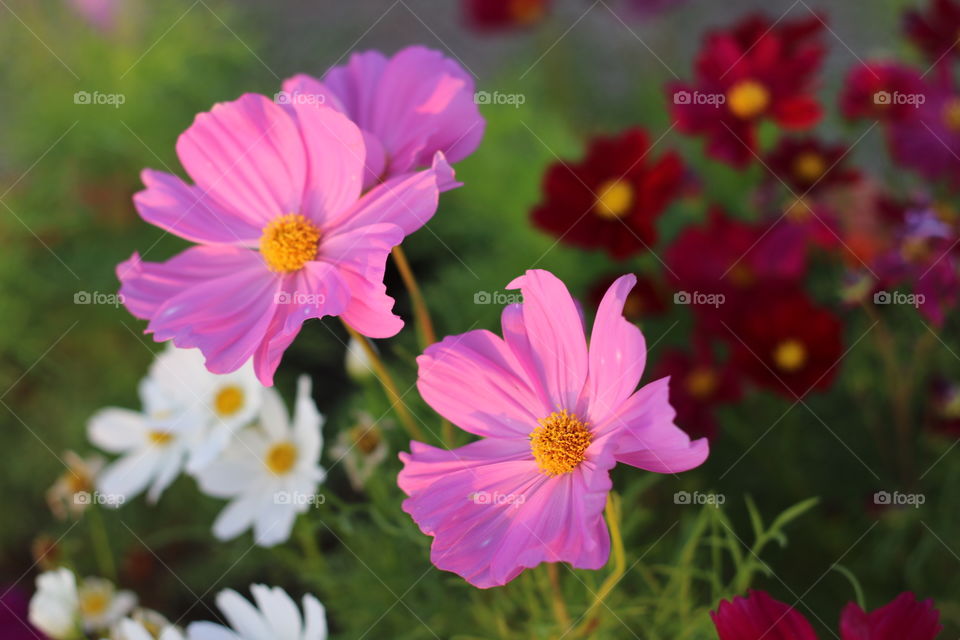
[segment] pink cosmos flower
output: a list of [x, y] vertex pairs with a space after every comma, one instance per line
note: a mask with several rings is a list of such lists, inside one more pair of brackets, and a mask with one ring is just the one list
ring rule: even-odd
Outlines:
[[71, 8], [87, 21], [90, 25], [102, 32], [108, 32], [114, 30], [122, 5], [122, 0], [68, 0]]
[[418, 389], [428, 404], [453, 423], [482, 439], [454, 450], [444, 450], [413, 441], [411, 453], [400, 453], [404, 465], [397, 482], [408, 497], [402, 505], [426, 534], [434, 537], [430, 559], [438, 568], [455, 572], [480, 589], [502, 585], [542, 562], [567, 562], [578, 568], [598, 569], [607, 563], [610, 541], [602, 513], [612, 485], [609, 472], [618, 462], [663, 474], [684, 471], [700, 465], [708, 455], [707, 440], [692, 440], [673, 423], [675, 413], [668, 400], [668, 378], [657, 380], [635, 392], [645, 366], [646, 348], [642, 332], [622, 316], [623, 306], [637, 278], [628, 274], [616, 280], [601, 300], [588, 346], [579, 309], [563, 283], [548, 271], [531, 270], [507, 286], [522, 291], [523, 303], [506, 306], [502, 316], [503, 339], [484, 329], [446, 338], [419, 357]]
[[458, 162], [477, 149], [486, 127], [474, 99], [474, 80], [461, 66], [438, 51], [411, 45], [389, 59], [377, 51], [353, 54], [348, 64], [330, 69], [321, 80], [302, 74], [286, 79], [279, 99], [288, 103], [305, 102], [330, 106], [350, 117], [363, 132], [367, 149], [365, 187], [372, 186], [382, 179], [396, 176], [430, 164], [437, 151], [442, 151], [451, 163]]
[[[764, 591], [750, 591], [747, 597], [736, 597], [731, 601], [721, 601], [716, 612], [710, 612], [720, 640], [817, 640], [817, 635], [805, 617], [789, 605], [774, 599]], [[840, 622], [840, 640], [933, 640], [942, 628], [939, 622], [939, 614], [931, 600], [919, 602], [911, 592], [905, 592], [886, 605], [868, 613], [852, 602], [844, 608]]]
[[201, 349], [211, 372], [228, 374], [252, 358], [259, 380], [269, 386], [282, 355], [307, 319], [336, 315], [365, 336], [381, 338], [397, 334], [404, 322], [392, 313], [393, 300], [386, 295], [383, 278], [387, 253], [432, 216], [438, 204], [438, 184], [452, 181], [453, 173], [439, 152], [430, 169], [389, 180], [360, 197], [365, 151], [361, 131], [343, 115], [330, 108], [296, 104], [281, 107], [262, 95], [248, 94], [199, 115], [177, 142], [177, 153], [194, 186], [169, 173], [145, 170], [141, 176], [147, 188], [133, 198], [142, 219], [197, 244], [163, 263], [144, 262], [137, 253], [116, 268], [126, 306], [133, 315], [150, 321], [146, 331], [158, 341], [172, 340], [177, 347]]

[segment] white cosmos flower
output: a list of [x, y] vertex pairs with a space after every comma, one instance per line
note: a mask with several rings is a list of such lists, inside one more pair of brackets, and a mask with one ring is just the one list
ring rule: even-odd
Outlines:
[[78, 636], [79, 622], [79, 600], [75, 575], [70, 570], [62, 568], [40, 574], [36, 580], [36, 591], [30, 601], [28, 617], [31, 624], [48, 636], [56, 640]]
[[68, 569], [62, 568], [41, 574], [37, 579], [37, 590], [30, 602], [29, 617], [31, 623], [50, 637], [58, 640], [78, 637], [81, 629], [88, 631], [105, 631], [129, 613], [136, 606], [137, 598], [131, 591], [117, 591], [110, 581], [100, 578], [85, 578], [78, 587], [75, 575]]
[[266, 389], [259, 415], [259, 423], [242, 431], [218, 459], [203, 469], [197, 476], [202, 491], [212, 496], [232, 499], [216, 520], [213, 530], [216, 537], [222, 540], [234, 538], [249, 528], [253, 527], [255, 543], [262, 546], [271, 546], [288, 540], [297, 515], [304, 512], [315, 502], [317, 486], [325, 479], [325, 472], [319, 463], [322, 441], [321, 428], [323, 419], [311, 397], [310, 378], [300, 376], [292, 424], [280, 395], [272, 388]]
[[195, 473], [221, 453], [233, 435], [254, 420], [261, 405], [264, 388], [257, 378], [251, 360], [235, 371], [227, 374], [214, 374], [206, 369], [202, 353], [197, 349], [179, 349], [171, 345], [154, 360], [144, 384], [148, 387], [148, 392], [158, 399], [169, 403], [168, 411], [182, 415], [181, 420], [195, 425], [201, 431], [193, 445], [187, 465], [188, 472]]
[[157, 357], [139, 387], [142, 410], [136, 411], [111, 407], [100, 411], [92, 417], [88, 425], [89, 438], [97, 447], [122, 456], [104, 471], [98, 482], [98, 488], [106, 496], [108, 504], [117, 505], [149, 488], [148, 499], [154, 503], [185, 467], [195, 472], [223, 451], [233, 434], [254, 418], [261, 404], [263, 391], [251, 364], [227, 375], [216, 375], [207, 371], [199, 350], [170, 347]]
[[169, 624], [155, 629], [135, 620], [129, 618], [125, 618], [118, 623], [111, 632], [109, 638], [103, 640], [184, 640], [182, 633], [175, 627]]
[[303, 597], [303, 616], [292, 599], [283, 589], [276, 587], [270, 588], [263, 585], [252, 585], [251, 589], [256, 603], [256, 607], [232, 589], [223, 591], [217, 595], [217, 604], [231, 628], [208, 622], [194, 622], [187, 628], [189, 640], [327, 640], [327, 626], [324, 607], [314, 596], [308, 594]]

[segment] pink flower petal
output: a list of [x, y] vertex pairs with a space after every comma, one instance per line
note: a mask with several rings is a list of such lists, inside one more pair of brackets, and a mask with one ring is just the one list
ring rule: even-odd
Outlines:
[[939, 613], [934, 607], [932, 600], [918, 601], [913, 593], [904, 592], [891, 602], [869, 613], [864, 612], [857, 604], [851, 602], [843, 610], [840, 623], [841, 640], [933, 640], [943, 628], [939, 623]]
[[818, 640], [815, 632], [804, 616], [787, 604], [775, 600], [764, 591], [751, 591], [746, 598], [738, 596], [731, 601], [721, 601], [716, 612], [711, 612], [711, 616], [716, 627], [719, 640]]
[[644, 386], [627, 400], [614, 415], [604, 422], [596, 424], [598, 433], [614, 438], [617, 444], [616, 461], [651, 471], [661, 473], [675, 473], [695, 468], [705, 461], [709, 453], [709, 446], [706, 437], [691, 442], [688, 435], [674, 424], [675, 411], [669, 402], [669, 378], [664, 378]]
[[507, 285], [508, 289], [520, 288], [523, 296], [522, 312], [530, 347], [530, 356], [538, 374], [556, 410], [567, 409], [576, 413], [579, 409], [578, 402], [587, 377], [588, 363], [587, 348], [582, 320], [573, 299], [563, 282], [549, 272], [542, 270], [530, 270]]
[[301, 208], [287, 211], [303, 214], [321, 224], [334, 218], [355, 204], [361, 193], [364, 168], [365, 152], [364, 139], [359, 129], [346, 117], [332, 108], [298, 103], [293, 106], [303, 139], [307, 161], [307, 169]]
[[616, 410], [635, 391], [643, 372], [646, 359], [646, 347], [643, 335], [639, 328], [623, 317], [623, 307], [630, 292], [636, 283], [635, 275], [623, 275], [610, 286], [600, 303], [592, 330], [589, 351], [590, 367], [584, 394], [589, 405], [588, 415], [591, 421], [600, 422]]
[[140, 174], [146, 189], [134, 195], [134, 203], [140, 215], [146, 221], [192, 242], [215, 244], [232, 244], [250, 246], [256, 245], [262, 233], [261, 228], [252, 224], [244, 217], [224, 208], [200, 189], [186, 184], [178, 177], [172, 174], [147, 169]]
[[182, 164], [198, 187], [253, 226], [261, 228], [277, 216], [300, 212], [307, 175], [308, 164], [301, 135], [294, 117], [280, 106], [261, 95], [247, 94], [234, 101], [215, 105], [210, 112], [199, 114], [190, 128], [181, 135], [177, 144], [177, 151]]
[[[412, 454], [400, 454], [405, 466], [400, 479], [401, 488], [410, 489], [410, 496], [403, 504], [404, 510], [412, 516], [423, 532], [434, 537], [430, 558], [438, 568], [454, 572], [480, 588], [503, 585], [521, 572], [542, 562], [568, 562], [579, 568], [597, 569], [606, 562], [609, 552], [609, 537], [601, 514], [611, 485], [608, 470], [586, 462], [573, 472], [551, 477], [539, 472], [524, 441], [481, 440], [450, 452], [422, 445]], [[430, 474], [438, 479], [428, 484]]]
[[403, 229], [405, 236], [413, 233], [429, 221], [436, 211], [439, 200], [440, 186], [453, 180], [453, 171], [447, 163], [443, 155], [438, 153], [431, 168], [426, 170], [393, 178], [379, 185], [366, 194], [352, 207], [331, 223], [331, 233], [337, 233], [379, 223], [392, 223]]
[[223, 246], [199, 246], [192, 247], [163, 263], [143, 262], [138, 254], [134, 253], [129, 260], [119, 264], [115, 270], [121, 284], [120, 294], [127, 309], [135, 316], [142, 319], [151, 319], [166, 301], [190, 287], [209, 280], [223, 278], [238, 272], [264, 267], [258, 253], [243, 248]]
[[430, 346], [417, 360], [419, 369], [417, 386], [425, 401], [441, 415], [460, 428], [477, 435], [499, 438], [515, 438], [526, 439], [537, 426], [537, 420], [552, 412], [538, 400], [518, 362], [502, 339], [487, 330], [476, 330], [457, 336], [449, 336], [439, 343]]

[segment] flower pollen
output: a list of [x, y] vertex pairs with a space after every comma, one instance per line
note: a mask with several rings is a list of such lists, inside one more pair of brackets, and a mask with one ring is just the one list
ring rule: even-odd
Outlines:
[[297, 214], [288, 214], [274, 219], [264, 228], [260, 243], [260, 250], [264, 260], [271, 271], [282, 273], [288, 273], [300, 270], [307, 263], [316, 259], [321, 237], [321, 230], [303, 215]]
[[265, 464], [269, 471], [276, 475], [283, 475], [289, 472], [295, 466], [298, 455], [297, 447], [292, 443], [287, 441], [274, 444], [268, 450], [265, 456]]
[[754, 80], [748, 80], [739, 81], [729, 89], [726, 95], [727, 103], [730, 110], [735, 116], [745, 120], [754, 118], [766, 110], [770, 102], [770, 92], [764, 85]]
[[239, 387], [235, 385], [229, 385], [221, 388], [217, 393], [214, 399], [214, 409], [217, 415], [223, 417], [228, 417], [235, 414], [243, 407], [245, 398], [243, 390]]
[[628, 183], [621, 180], [609, 180], [600, 186], [594, 210], [597, 215], [606, 219], [615, 219], [624, 217], [629, 213], [634, 201], [634, 188]]
[[540, 426], [530, 433], [531, 449], [541, 471], [548, 475], [559, 475], [573, 471], [585, 458], [585, 454], [593, 439], [587, 425], [574, 414], [563, 409], [537, 421]]
[[794, 373], [803, 367], [807, 359], [807, 349], [803, 343], [795, 339], [787, 339], [778, 344], [774, 350], [773, 355], [774, 361], [778, 368], [788, 373]]

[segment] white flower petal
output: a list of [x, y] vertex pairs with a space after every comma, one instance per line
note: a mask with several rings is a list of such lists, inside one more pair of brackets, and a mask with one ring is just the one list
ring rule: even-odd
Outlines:
[[143, 446], [147, 436], [147, 425], [143, 415], [131, 410], [110, 407], [100, 410], [89, 419], [87, 427], [89, 438], [94, 445], [106, 451], [113, 453], [122, 453]]
[[264, 617], [251, 603], [234, 591], [228, 589], [219, 593], [216, 599], [218, 606], [232, 628], [236, 631], [246, 640], [279, 640], [271, 632]]

